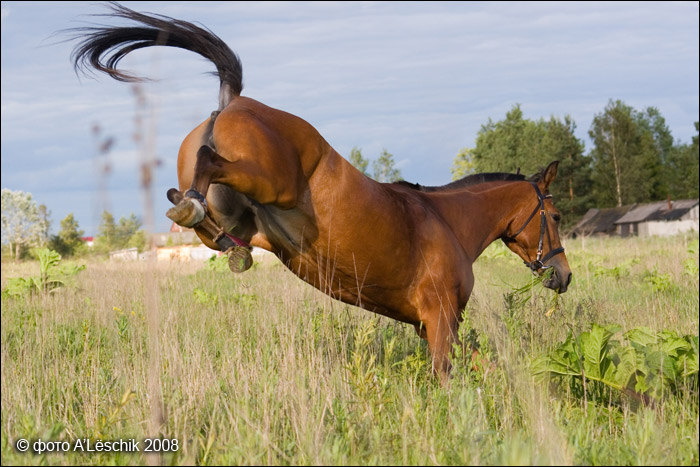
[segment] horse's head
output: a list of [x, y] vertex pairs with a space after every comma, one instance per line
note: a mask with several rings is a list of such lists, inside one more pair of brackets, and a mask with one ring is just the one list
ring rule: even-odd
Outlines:
[[510, 249], [524, 260], [525, 264], [536, 274], [541, 275], [546, 269], [553, 268], [554, 272], [551, 277], [543, 282], [544, 286], [562, 293], [566, 291], [571, 279], [571, 271], [559, 237], [558, 227], [561, 215], [554, 206], [548, 190], [557, 173], [558, 161], [554, 161], [544, 171], [530, 178], [532, 189], [528, 190], [510, 223], [503, 240]]

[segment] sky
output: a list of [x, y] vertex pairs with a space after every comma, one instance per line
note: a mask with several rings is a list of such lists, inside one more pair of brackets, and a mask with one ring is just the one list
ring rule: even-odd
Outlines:
[[[591, 149], [588, 131], [595, 115], [603, 112], [610, 99], [619, 99], [638, 110], [657, 106], [677, 141], [690, 143], [699, 111], [699, 14], [697, 2], [428, 2], [123, 2], [127, 7], [203, 24], [219, 36], [242, 58], [245, 96], [301, 117], [312, 125], [345, 158], [356, 145], [367, 159], [376, 159], [384, 148], [392, 154], [405, 180], [432, 186], [450, 182], [453, 159], [463, 147], [473, 147], [482, 124], [500, 120], [517, 103], [529, 120], [572, 117], [577, 126], [576, 135]], [[60, 220], [72, 212], [87, 235], [96, 235], [102, 210], [107, 209], [117, 218], [134, 213], [143, 219], [145, 203], [139, 180], [144, 147], [133, 140], [137, 107], [132, 87], [102, 74], [89, 77], [76, 75], [69, 59], [73, 45], [60, 30], [93, 24], [122, 24], [112, 19], [90, 16], [107, 12], [106, 4], [87, 2], [1, 2], [1, 188], [31, 192], [34, 199], [50, 209], [53, 234], [60, 229]], [[168, 231], [166, 189], [177, 186], [176, 163], [179, 145], [185, 136], [217, 107], [218, 83], [210, 63], [192, 52], [159, 46], [136, 51], [121, 61], [120, 68], [155, 79], [143, 85], [149, 107], [142, 128], [155, 128], [155, 153], [160, 163], [154, 179], [155, 231]], [[115, 142], [105, 156], [98, 147], [109, 137]], [[111, 169], [107, 175], [102, 168], [108, 163]]]

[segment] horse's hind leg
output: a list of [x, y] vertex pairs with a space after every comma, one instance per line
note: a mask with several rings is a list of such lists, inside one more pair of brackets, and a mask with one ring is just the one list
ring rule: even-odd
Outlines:
[[197, 226], [205, 219], [207, 212], [207, 194], [212, 183], [222, 184], [262, 204], [271, 204], [284, 209], [295, 207], [297, 199], [297, 175], [296, 166], [283, 154], [276, 154], [262, 151], [258, 156], [262, 159], [276, 156], [274, 169], [264, 168], [261, 163], [253, 162], [248, 158], [231, 161], [218, 154], [209, 146], [203, 144], [197, 152], [190, 188], [176, 206], [169, 211], [168, 216], [178, 224], [187, 227]]
[[262, 204], [274, 204], [279, 207], [286, 208], [293, 207], [296, 202], [296, 190], [293, 184], [295, 174], [291, 171], [285, 171], [282, 166], [277, 172], [262, 169], [260, 164], [252, 163], [248, 160], [229, 161], [218, 154], [209, 146], [203, 144], [197, 152], [196, 159], [190, 189], [185, 192], [183, 197], [177, 196], [169, 191], [168, 198], [176, 205], [168, 211], [168, 217], [178, 224], [185, 227], [193, 227], [198, 226], [207, 218], [207, 194], [212, 183], [227, 185], [235, 191], [246, 195]]
[[[260, 160], [274, 158], [276, 163], [273, 168], [264, 168], [262, 164], [255, 161], [250, 157], [229, 160], [216, 153], [212, 148], [206, 145], [201, 146], [197, 152], [190, 187], [177, 201], [176, 205], [166, 215], [178, 224], [187, 227], [193, 227], [207, 246], [229, 252], [229, 264], [237, 273], [241, 268], [235, 269], [230, 261], [236, 261], [244, 271], [250, 259], [248, 252], [240, 249], [248, 246], [239, 244], [231, 245], [231, 239], [235, 244], [237, 239], [226, 234], [208, 215], [207, 194], [212, 183], [224, 185], [262, 204], [272, 204], [283, 209], [295, 206], [297, 198], [297, 170], [292, 158], [282, 150], [275, 152], [261, 143], [262, 150], [256, 155]], [[247, 146], [243, 145], [237, 150], [242, 151]], [[171, 201], [176, 202], [173, 197], [169, 194]]]
[[193, 178], [190, 189], [184, 196], [197, 199], [204, 203], [209, 186], [213, 183], [224, 184], [239, 192], [248, 196], [261, 204], [272, 204], [283, 209], [287, 209], [295, 206], [297, 199], [297, 175], [296, 166], [289, 161], [283, 154], [270, 154], [262, 153], [257, 156], [261, 159], [268, 158], [275, 158], [275, 169], [264, 168], [262, 163], [253, 161], [248, 158], [231, 161], [221, 156], [210, 147], [205, 145], [198, 149]]

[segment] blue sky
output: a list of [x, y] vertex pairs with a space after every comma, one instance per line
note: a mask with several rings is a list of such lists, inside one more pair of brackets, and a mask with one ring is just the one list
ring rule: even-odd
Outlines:
[[[520, 103], [526, 119], [572, 116], [577, 125], [577, 134], [591, 150], [587, 133], [594, 115], [602, 111], [609, 99], [621, 99], [638, 110], [653, 105], [663, 113], [675, 139], [689, 143], [698, 117], [699, 57], [698, 2], [483, 3], [321, 2], [302, 3], [252, 2], [123, 2], [131, 8], [202, 23], [226, 41], [243, 61], [245, 95], [308, 120], [345, 157], [355, 145], [372, 160], [385, 148], [392, 153], [406, 180], [433, 185], [450, 182], [452, 161], [462, 147], [473, 147], [479, 129], [488, 119], [501, 120], [513, 105]], [[104, 4], [85, 2], [2, 2], [2, 110], [1, 187], [27, 191], [51, 210], [54, 233], [66, 214], [73, 212], [88, 236], [96, 233], [101, 210], [107, 208], [117, 216], [143, 215], [143, 198], [138, 186], [140, 148], [133, 142], [135, 101], [130, 86], [103, 75], [90, 78], [76, 76], [69, 61], [72, 45], [53, 33], [92, 22], [115, 22], [86, 15], [106, 12]], [[121, 67], [158, 80], [144, 86], [153, 107], [157, 131], [156, 154], [162, 162], [155, 175], [156, 231], [168, 230], [166, 190], [177, 185], [176, 162], [178, 147], [185, 135], [217, 107], [218, 82], [209, 63], [191, 52], [167, 48], [150, 48], [138, 51], [121, 61]], [[107, 177], [97, 176], [97, 143], [90, 129], [96, 124], [116, 142], [109, 154], [112, 170]]]

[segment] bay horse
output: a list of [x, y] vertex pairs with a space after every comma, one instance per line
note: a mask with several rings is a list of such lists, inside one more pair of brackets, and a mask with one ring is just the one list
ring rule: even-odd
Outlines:
[[76, 71], [92, 67], [124, 82], [141, 80], [116, 68], [120, 59], [134, 50], [157, 45], [177, 47], [195, 52], [214, 63], [220, 82], [218, 108], [186, 136], [179, 150], [177, 168], [179, 188], [168, 190], [168, 197], [175, 205], [166, 215], [182, 226], [191, 227], [207, 247], [228, 252], [232, 271], [245, 271], [252, 263], [249, 251], [252, 245], [271, 251], [298, 277], [336, 299], [415, 326], [420, 337], [428, 340], [433, 370], [443, 382], [450, 371], [450, 352], [475, 281], [471, 265], [488, 245], [499, 238], [538, 275], [550, 267], [555, 271], [543, 285], [560, 293], [565, 292], [572, 276], [558, 233], [559, 214], [547, 192], [557, 173], [557, 161], [529, 179], [519, 174], [478, 174], [437, 188], [403, 182], [386, 184], [369, 179], [338, 154], [310, 124], [298, 117], [242, 95], [242, 66], [236, 54], [218, 37], [201, 26], [164, 16], [140, 13], [114, 3], [110, 16], [131, 20], [132, 26], [79, 28], [82, 39], [71, 55]]

